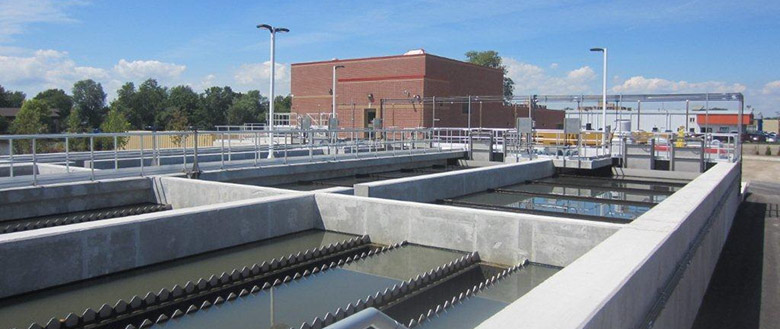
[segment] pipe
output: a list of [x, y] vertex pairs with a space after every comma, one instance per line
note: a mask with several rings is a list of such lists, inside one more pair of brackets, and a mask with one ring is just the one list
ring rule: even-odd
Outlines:
[[371, 327], [377, 329], [408, 329], [407, 327], [394, 320], [387, 315], [375, 308], [371, 307], [372, 308], [367, 308], [331, 325], [326, 327], [329, 329], [365, 329]]

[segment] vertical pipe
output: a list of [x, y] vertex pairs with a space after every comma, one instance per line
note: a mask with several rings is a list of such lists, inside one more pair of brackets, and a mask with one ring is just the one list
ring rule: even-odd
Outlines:
[[[224, 133], [220, 133], [221, 147], [220, 151], [221, 161], [221, 169], [224, 169]], [[271, 150], [272, 149], [269, 149], [269, 153]]]
[[700, 172], [704, 172], [706, 170], [705, 153], [705, 143], [703, 139], [702, 139], [700, 143], [701, 143], [701, 149], [699, 163], [700, 161]]
[[686, 100], [685, 111], [686, 109], [685, 116], [685, 134], [688, 134], [689, 132], [689, 100]]
[[637, 100], [637, 129], [638, 131], [641, 130], [640, 119], [641, 121], [641, 100]]
[[655, 139], [653, 136], [650, 141], [650, 158], [649, 156], [650, 162], [650, 169], [653, 170], [655, 169]]
[[433, 99], [432, 108], [432, 128], [435, 129], [436, 119], [436, 96], [433, 96], [432, 101]]
[[183, 169], [186, 173], [187, 167], [187, 154], [186, 150], [187, 140], [187, 135], [183, 133], [181, 139], [182, 143], [183, 163]]
[[255, 148], [254, 161], [254, 165], [258, 167], [259, 149], [258, 143], [259, 139], [259, 134], [258, 132], [254, 132], [254, 144]]
[[471, 128], [471, 97], [469, 94], [468, 99], [468, 114], [467, 119], [468, 121], [467, 126], [469, 134], [470, 136]]

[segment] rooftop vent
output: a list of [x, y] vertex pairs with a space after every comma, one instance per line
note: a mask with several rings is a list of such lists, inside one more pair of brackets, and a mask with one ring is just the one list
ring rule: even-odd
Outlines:
[[425, 50], [421, 48], [419, 49], [415, 49], [407, 51], [404, 55], [416, 55], [425, 54]]

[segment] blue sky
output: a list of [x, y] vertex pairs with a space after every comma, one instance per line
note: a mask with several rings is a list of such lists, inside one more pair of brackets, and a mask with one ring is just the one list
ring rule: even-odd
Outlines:
[[122, 82], [155, 78], [165, 85], [188, 84], [199, 90], [211, 85], [229, 85], [238, 90], [258, 89], [267, 93], [268, 34], [253, 27], [260, 22], [291, 28], [291, 33], [278, 37], [277, 52], [279, 91], [289, 92], [289, 64], [304, 61], [400, 54], [411, 49], [424, 48], [427, 52], [460, 60], [467, 50], [496, 50], [502, 55], [519, 94], [600, 93], [601, 57], [588, 51], [589, 47], [602, 46], [610, 48], [609, 81], [611, 92], [744, 92], [748, 103], [769, 116], [780, 110], [780, 36], [780, 1], [494, 1], [487, 3], [476, 1], [174, 1], [0, 0], [0, 84], [8, 89], [23, 90], [30, 96], [49, 87], [69, 89], [73, 82], [88, 77], [101, 82], [111, 97]]

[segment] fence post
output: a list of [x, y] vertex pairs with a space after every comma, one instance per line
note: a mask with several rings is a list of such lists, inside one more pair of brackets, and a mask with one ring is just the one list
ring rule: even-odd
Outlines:
[[628, 138], [624, 137], [622, 139], [622, 166], [623, 168], [627, 168], [627, 149], [628, 151], [627, 139]]
[[674, 171], [675, 169], [676, 146], [675, 148], [676, 141], [676, 137], [675, 140], [670, 143], [669, 148], [669, 171]]
[[221, 169], [224, 169], [224, 133], [220, 133], [221, 147], [221, 153], [220, 151], [221, 159]]

